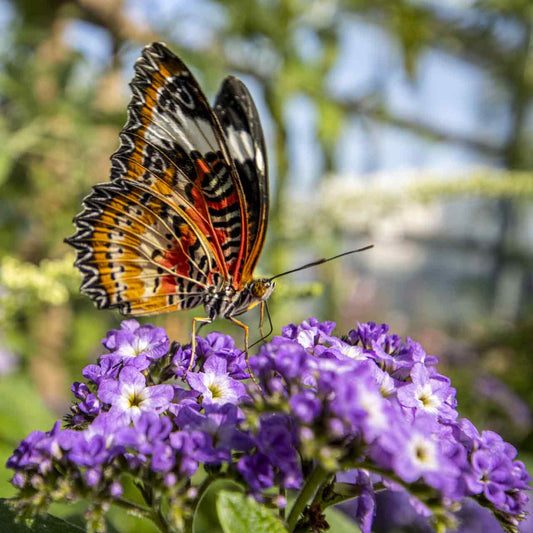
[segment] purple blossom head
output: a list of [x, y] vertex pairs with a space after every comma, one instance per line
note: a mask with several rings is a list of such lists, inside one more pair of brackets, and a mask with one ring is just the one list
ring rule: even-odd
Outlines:
[[[62, 430], [58, 422], [49, 432], [34, 432], [21, 442], [6, 465], [16, 471], [11, 483], [36, 499], [44, 497], [39, 491], [48, 484], [74, 494], [97, 494], [104, 506], [123, 494], [122, 477], [130, 475], [136, 484], [154, 488], [160, 496], [176, 502], [184, 509], [197, 498], [199, 488], [191, 476], [202, 469], [215, 478], [218, 472], [241, 480], [258, 500], [283, 507], [283, 498], [273, 498], [274, 489], [301, 489], [313, 471], [322, 471], [331, 481], [328, 491], [342, 490], [357, 497], [352, 508], [363, 532], [371, 532], [375, 506], [374, 483], [393, 489], [417, 487], [417, 496], [408, 498], [417, 513], [429, 517], [435, 508], [445, 516], [450, 506], [468, 496], [493, 510], [501, 523], [516, 525], [525, 514], [530, 477], [513, 447], [492, 431], [479, 432], [468, 420], [457, 418], [455, 391], [449, 379], [437, 372], [435, 358], [428, 355], [418, 343], [390, 334], [387, 324], [363, 323], [342, 339], [333, 334], [335, 324], [311, 319], [299, 325], [288, 325], [280, 336], [265, 344], [250, 363], [261, 389], [249, 381], [244, 354], [227, 334], [211, 333], [205, 339], [198, 337], [194, 372], [188, 371], [192, 348], [174, 343], [168, 358], [168, 339], [161, 328], [140, 325], [134, 320], [125, 320], [119, 329], [110, 331], [102, 343], [110, 352], [82, 371], [88, 381], [71, 386], [76, 400], [70, 419], [78, 430]], [[380, 475], [368, 474], [373, 468]]]
[[140, 325], [135, 319], [123, 320], [119, 329], [109, 331], [106, 337], [102, 340], [102, 344], [114, 355], [118, 356], [123, 359], [128, 359], [143, 356], [151, 360], [160, 358], [168, 352], [169, 346], [169, 340], [164, 329], [150, 325]]
[[211, 355], [205, 362], [201, 372], [190, 372], [187, 376], [187, 381], [192, 390], [196, 391], [202, 396], [202, 402], [223, 404], [228, 403], [237, 403], [246, 397], [246, 389], [243, 383], [231, 377], [228, 371], [228, 365], [225, 359], [216, 355]]
[[214, 355], [226, 361], [227, 367], [226, 372], [234, 379], [244, 379], [249, 378], [249, 375], [246, 363], [246, 354], [235, 346], [235, 342], [232, 337], [215, 332], [211, 332], [204, 338], [197, 338], [198, 344], [197, 351], [197, 355], [203, 357], [206, 362]]
[[457, 417], [455, 394], [455, 390], [450, 385], [449, 379], [439, 375], [430, 375], [427, 368], [421, 363], [415, 363], [411, 369], [410, 373], [411, 383], [406, 384], [398, 388], [397, 395], [399, 403], [405, 408], [411, 409], [417, 412], [423, 412], [435, 416], [440, 416], [441, 418], [453, 420]]
[[123, 416], [125, 419], [134, 421], [138, 420], [142, 413], [149, 411], [156, 413], [160, 413], [166, 410], [169, 406], [174, 396], [174, 390], [173, 386], [164, 384], [151, 386], [147, 386], [145, 376], [133, 367], [125, 367], [121, 371], [118, 377], [118, 381], [112, 380], [105, 380], [101, 382], [98, 391], [98, 398], [103, 402], [110, 405], [112, 412]]

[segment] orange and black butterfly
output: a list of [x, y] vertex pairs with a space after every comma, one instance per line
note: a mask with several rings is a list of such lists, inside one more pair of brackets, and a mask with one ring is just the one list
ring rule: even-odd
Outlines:
[[203, 304], [207, 317], [193, 319], [193, 354], [195, 349], [197, 323], [209, 323], [219, 317], [226, 318], [245, 329], [245, 351], [248, 352], [248, 327], [235, 318], [260, 303], [261, 315], [260, 328], [263, 339], [263, 316], [266, 301], [273, 291], [275, 278], [371, 247], [350, 251], [328, 259], [322, 259], [266, 279], [253, 279], [253, 273], [264, 245], [268, 216], [269, 192], [266, 147], [257, 110], [245, 85], [234, 77], [225, 78], [212, 108], [189, 69], [163, 43], [153, 43], [145, 48], [135, 67], [135, 75], [130, 85], [133, 95], [128, 108], [128, 119], [120, 135], [120, 147], [111, 157], [111, 182], [95, 186], [84, 202], [84, 210], [75, 219], [77, 233], [66, 241], [77, 250], [76, 264], [83, 276], [81, 290], [92, 298], [99, 308], [116, 308], [125, 315], [140, 316], [190, 309]]
[[81, 291], [90, 296], [99, 308], [116, 308], [123, 314], [137, 316], [156, 314], [204, 306], [207, 317], [193, 319], [193, 353], [197, 323], [210, 322], [219, 317], [227, 318], [245, 329], [247, 350], [248, 344], [248, 328], [235, 318], [258, 304], [263, 305], [274, 289], [272, 280], [252, 278], [264, 244], [268, 217], [269, 192], [266, 148], [258, 113], [245, 84], [233, 77], [225, 78], [212, 108], [188, 67], [163, 44], [153, 43], [145, 48], [135, 66], [135, 75], [130, 85], [133, 95], [128, 108], [128, 119], [120, 135], [120, 147], [111, 158], [111, 182], [97, 185], [84, 201], [84, 210], [75, 219], [77, 233], [66, 241], [77, 250], [76, 264], [83, 276]]

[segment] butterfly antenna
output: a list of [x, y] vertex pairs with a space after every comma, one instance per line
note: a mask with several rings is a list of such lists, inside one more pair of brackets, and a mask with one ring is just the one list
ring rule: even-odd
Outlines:
[[268, 281], [271, 281], [282, 276], [306, 269], [315, 266], [349, 255], [360, 252], [368, 250], [374, 247], [374, 245], [370, 245], [357, 249], [345, 252], [332, 257], [326, 258], [321, 259], [307, 264], [294, 269], [289, 270], [271, 277]]

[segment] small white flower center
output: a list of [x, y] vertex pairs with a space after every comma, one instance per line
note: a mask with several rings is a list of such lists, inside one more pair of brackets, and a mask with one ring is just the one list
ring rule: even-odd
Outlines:
[[434, 394], [430, 384], [427, 384], [417, 390], [416, 396], [421, 404], [421, 408], [425, 411], [432, 414], [437, 414], [440, 403], [439, 398]]
[[218, 376], [212, 372], [206, 372], [204, 384], [209, 392], [211, 393], [211, 400], [224, 400], [230, 396], [231, 396], [228, 392], [228, 381], [227, 376]]
[[134, 341], [132, 345], [132, 350], [134, 355], [137, 356], [145, 351], [146, 351], [147, 347], [148, 347], [148, 343], [146, 339], [140, 339], [139, 337], [135, 337]]
[[340, 344], [339, 348], [342, 354], [352, 359], [357, 360], [363, 360], [367, 358], [363, 351], [360, 347], [347, 344]]
[[408, 445], [408, 450], [413, 463], [423, 470], [436, 470], [438, 467], [436, 444], [421, 435], [414, 435]]
[[125, 385], [122, 390], [122, 394], [119, 403], [120, 407], [124, 410], [140, 410], [144, 401], [146, 400], [146, 387], [141, 387], [137, 388], [132, 385]]

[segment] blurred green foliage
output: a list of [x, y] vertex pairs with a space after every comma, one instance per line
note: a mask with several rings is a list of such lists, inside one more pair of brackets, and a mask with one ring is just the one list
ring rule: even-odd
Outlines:
[[[15, 353], [21, 360], [13, 374], [0, 377], [0, 460], [4, 460], [20, 438], [33, 429], [45, 429], [68, 408], [70, 382], [80, 378], [81, 367], [99, 356], [98, 340], [121, 319], [114, 313], [96, 311], [86, 297], [78, 295], [79, 275], [72, 266], [73, 254], [62, 241], [73, 232], [71, 221], [93, 184], [107, 180], [110, 154], [116, 149], [129, 95], [125, 87], [131, 72], [132, 51], [153, 40], [165, 40], [198, 72], [210, 95], [229, 70], [253, 78], [261, 89], [274, 139], [270, 156], [273, 177], [269, 239], [261, 267], [268, 272], [280, 272], [297, 263], [298, 254], [307, 249], [317, 254], [335, 254], [353, 233], [335, 222], [335, 212], [324, 213], [324, 224], [313, 224], [300, 232], [294, 231], [288, 146], [287, 104], [296, 94], [309, 99], [315, 111], [315, 129], [321, 155], [324, 180], [336, 170], [335, 152], [348, 119], [356, 115], [365, 121], [390, 125], [433, 142], [450, 142], [488, 153], [503, 164], [498, 172], [482, 170], [452, 183], [431, 176], [405, 189], [411, 203], [469, 195], [496, 197], [504, 217], [511, 216], [514, 204], [532, 198], [531, 150], [527, 133], [528, 98], [533, 85], [530, 51], [532, 3], [512, 0], [480, 0], [465, 16], [461, 8], [440, 8], [432, 3], [389, 0], [271, 0], [212, 0], [180, 14], [183, 5], [177, 1], [172, 16], [156, 25], [129, 15], [132, 2], [87, 0], [52, 0], [43, 2], [13, 0], [0, 3], [5, 21], [0, 44], [0, 349]], [[510, 135], [500, 147], [479, 139], [457, 135], [393, 113], [385, 105], [378, 89], [361, 98], [339, 97], [328, 90], [328, 77], [339, 56], [341, 24], [354, 18], [382, 28], [398, 46], [406, 73], [414, 79], [422, 52], [431, 47], [459, 57], [491, 72], [495, 86], [503, 89], [512, 111]], [[533, 450], [532, 426], [514, 427], [509, 409], [481, 395], [474, 385], [480, 362], [488, 375], [497, 377], [520, 402], [532, 407], [531, 323], [523, 320], [500, 327], [491, 321], [444, 334], [460, 338], [476, 356], [448, 362], [465, 415], [486, 426], [493, 425], [527, 453]], [[322, 283], [298, 285], [282, 280], [272, 302], [275, 331], [286, 322], [306, 317], [305, 300], [312, 295], [319, 304], [314, 313], [324, 319], [342, 319], [345, 287], [338, 264], [322, 269]], [[75, 23], [84, 23], [109, 43], [109, 57], [96, 66], [69, 43], [68, 30]], [[212, 25], [211, 37], [199, 46], [176, 37], [192, 17], [208, 17], [221, 12], [221, 23]], [[361, 211], [379, 203], [381, 217], [398, 198], [370, 188], [356, 197], [351, 207]], [[170, 338], [185, 342], [190, 332], [190, 312], [152, 319], [167, 328]], [[318, 53], [303, 54], [297, 38], [303, 32], [315, 42]], [[520, 38], [511, 43], [499, 37], [499, 27], [512, 24]], [[11, 490], [4, 482], [0, 495], [9, 495]], [[502, 223], [502, 243], [507, 237]]]

